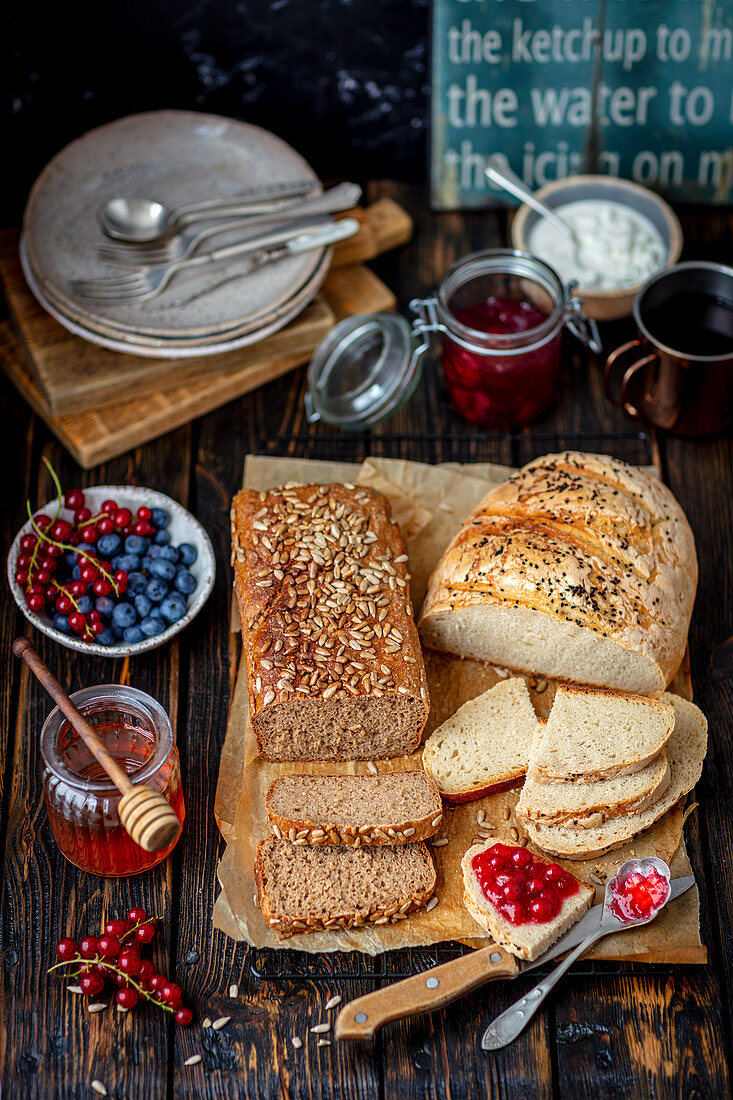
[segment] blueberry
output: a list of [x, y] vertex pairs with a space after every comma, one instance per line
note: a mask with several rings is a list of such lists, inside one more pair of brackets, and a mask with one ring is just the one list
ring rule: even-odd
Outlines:
[[161, 618], [150, 616], [141, 621], [140, 626], [142, 633], [149, 637], [155, 636], [163, 632], [165, 628], [165, 624]]
[[150, 571], [150, 566], [153, 560], [153, 559], [150, 555], [146, 555], [141, 562], [141, 568], [144, 572], [149, 573]]
[[76, 549], [64, 552], [63, 557], [64, 562], [70, 567], [73, 568], [76, 564]]
[[68, 617], [60, 613], [55, 613], [52, 620], [53, 625], [56, 630], [68, 635], [72, 634], [72, 630], [68, 622]]
[[104, 559], [110, 559], [119, 554], [122, 546], [122, 541], [119, 535], [113, 533], [101, 536], [98, 540], [97, 545], [98, 552]]
[[176, 574], [175, 565], [171, 562], [159, 558], [152, 560], [149, 570], [152, 576], [159, 578], [165, 581], [172, 581]]
[[75, 565], [72, 569], [71, 576], [73, 580], [79, 580], [81, 576], [81, 568], [79, 565]]
[[177, 548], [172, 546], [165, 546], [160, 556], [162, 558], [175, 564], [179, 561], [179, 552]]
[[147, 578], [142, 572], [134, 571], [128, 574], [128, 593], [133, 596], [145, 592], [148, 582]]
[[90, 551], [94, 551], [95, 547], [91, 544], [86, 542], [80, 542], [76, 547], [76, 553], [84, 554]]
[[95, 602], [95, 608], [104, 620], [109, 619], [116, 605], [114, 600], [109, 597], [102, 596], [97, 598]]
[[126, 553], [114, 557], [111, 563], [115, 570], [121, 569], [129, 574], [140, 569], [141, 557], [137, 554]]
[[152, 524], [158, 528], [166, 528], [171, 520], [168, 512], [161, 508], [153, 508], [151, 511]]
[[159, 529], [153, 537], [154, 544], [164, 546], [170, 542], [170, 534], [165, 530]]
[[147, 556], [151, 559], [155, 559], [163, 556], [164, 547], [159, 545], [154, 545], [150, 549]]
[[84, 595], [76, 598], [78, 607], [74, 608], [86, 616], [92, 608], [92, 601], [89, 595]]
[[184, 597], [177, 593], [173, 593], [166, 597], [161, 604], [161, 610], [164, 617], [169, 623], [174, 623], [179, 621], [186, 613], [186, 601]]
[[145, 636], [140, 624], [135, 624], [124, 629], [123, 634], [124, 641], [129, 644], [134, 644], [144, 640]]
[[185, 565], [189, 566], [197, 560], [198, 552], [194, 546], [188, 543], [181, 543], [178, 548], [180, 561]]
[[193, 575], [185, 568], [180, 568], [176, 574], [174, 584], [177, 591], [186, 595], [191, 593], [197, 588], [197, 582]]
[[136, 621], [138, 616], [134, 607], [130, 603], [124, 602], [116, 605], [112, 613], [112, 620], [114, 624], [123, 629], [132, 626]]
[[150, 546], [150, 539], [134, 534], [128, 536], [125, 540], [124, 546], [126, 553], [143, 555]]
[[141, 619], [146, 618], [151, 612], [153, 605], [151, 600], [143, 593], [142, 593], [134, 597], [133, 603], [138, 614]]
[[105, 626], [101, 632], [96, 637], [96, 642], [104, 646], [109, 646], [114, 644], [116, 640], [114, 633], [109, 626]]
[[157, 603], [164, 599], [168, 592], [168, 586], [166, 582], [160, 578], [154, 577], [147, 584], [145, 590], [145, 594], [152, 602]]
[[123, 638], [124, 632], [122, 628], [117, 626], [113, 621], [109, 625], [109, 629], [110, 629], [116, 641], [121, 641]]

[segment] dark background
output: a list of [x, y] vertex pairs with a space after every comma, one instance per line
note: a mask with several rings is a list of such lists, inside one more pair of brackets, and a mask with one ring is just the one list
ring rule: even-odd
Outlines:
[[9, 0], [3, 18], [2, 40], [6, 59], [2, 65], [5, 165], [0, 181], [4, 225], [19, 221], [28, 189], [46, 162], [72, 139], [91, 128], [127, 114], [166, 107], [208, 111], [260, 124], [280, 135], [306, 157], [322, 177], [424, 179], [429, 85], [428, 58], [429, 0], [198, 0], [41, 0]]

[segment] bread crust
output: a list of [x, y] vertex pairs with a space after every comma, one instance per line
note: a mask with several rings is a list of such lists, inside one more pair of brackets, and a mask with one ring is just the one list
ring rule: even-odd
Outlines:
[[[442, 619], [467, 608], [502, 608], [552, 620], [612, 641], [621, 649], [644, 659], [645, 673], [638, 672], [639, 686], [596, 680], [597, 686], [620, 687], [648, 694], [669, 684], [683, 657], [697, 581], [697, 561], [692, 533], [683, 511], [667, 487], [646, 472], [606, 456], [567, 452], [537, 458], [487, 495], [454, 538], [433, 573], [419, 623], [426, 644], [490, 660], [491, 652], [477, 652], [469, 636], [447, 645]], [[526, 668], [518, 655], [517, 668], [574, 682], [582, 679], [575, 668], [563, 666], [563, 651], [557, 653], [553, 668]]]
[[[268, 492], [246, 490], [236, 495], [231, 508], [232, 556], [247, 672], [251, 716], [261, 755], [273, 760], [366, 759], [406, 754], [417, 748], [429, 710], [428, 688], [420, 644], [412, 613], [406, 552], [399, 528], [390, 519], [389, 504], [381, 494], [366, 487], [337, 485], [290, 485]], [[358, 729], [362, 713], [383, 733], [373, 744]], [[385, 713], [391, 700], [398, 712], [393, 734], [386, 727]]]

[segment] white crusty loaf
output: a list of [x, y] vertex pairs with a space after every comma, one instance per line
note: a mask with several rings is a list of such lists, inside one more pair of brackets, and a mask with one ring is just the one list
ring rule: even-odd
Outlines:
[[675, 711], [669, 704], [637, 695], [625, 695], [612, 691], [561, 686], [557, 690], [546, 726], [533, 751], [531, 765], [533, 777], [540, 780], [576, 780], [595, 781], [630, 774], [643, 768], [658, 756], [669, 740], [675, 722]]
[[525, 681], [518, 677], [502, 681], [478, 697], [469, 701], [428, 737], [423, 750], [423, 765], [445, 799], [452, 802], [465, 802], [517, 786], [522, 781], [528, 766], [531, 747], [538, 723]]
[[419, 624], [424, 643], [429, 647], [563, 680], [649, 694], [666, 688], [680, 664], [684, 653], [697, 580], [697, 561], [692, 533], [684, 513], [667, 487], [650, 474], [603, 455], [566, 452], [536, 459], [487, 495], [452, 541], [432, 575]]
[[665, 693], [661, 698], [673, 706], [675, 713], [675, 726], [667, 747], [671, 771], [670, 785], [660, 799], [644, 812], [614, 818], [594, 829], [575, 829], [564, 826], [527, 822], [525, 828], [531, 841], [544, 851], [564, 859], [580, 859], [593, 858], [621, 846], [638, 834], [652, 825], [681, 798], [689, 793], [700, 778], [707, 747], [707, 722], [701, 711], [693, 704], [671, 693]]
[[[469, 912], [479, 925], [489, 932], [496, 943], [519, 958], [530, 961], [540, 956], [583, 916], [592, 903], [595, 895], [595, 889], [577, 879], [578, 892], [564, 899], [558, 916], [541, 924], [529, 923], [514, 925], [501, 914], [483, 894], [472, 865], [475, 856], [494, 845], [494, 840], [471, 847], [464, 856], [461, 864], [464, 884], [464, 902]], [[515, 847], [508, 842], [504, 842], [510, 847]], [[536, 861], [542, 858], [534, 856]]]
[[614, 817], [642, 811], [654, 804], [668, 788], [671, 778], [666, 749], [657, 758], [637, 772], [609, 779], [590, 782], [579, 780], [571, 782], [555, 781], [540, 781], [534, 776], [531, 764], [515, 812], [518, 821], [525, 823], [529, 821], [566, 825], [577, 828], [593, 828]]

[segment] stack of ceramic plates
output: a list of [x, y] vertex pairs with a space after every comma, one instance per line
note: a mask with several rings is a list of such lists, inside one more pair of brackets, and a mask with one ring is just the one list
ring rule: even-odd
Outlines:
[[[294, 255], [245, 275], [241, 256], [203, 271], [181, 272], [158, 297], [146, 301], [87, 302], [74, 295], [74, 280], [102, 278], [121, 271], [97, 259], [96, 248], [105, 241], [96, 217], [102, 202], [118, 196], [156, 199], [170, 207], [212, 199], [232, 200], [270, 195], [312, 181], [314, 193], [322, 189], [311, 167], [283, 141], [258, 127], [206, 114], [177, 111], [158, 111], [128, 117], [90, 132], [66, 147], [48, 164], [34, 186], [25, 211], [20, 259], [29, 285], [43, 307], [72, 332], [100, 345], [134, 354], [170, 358], [201, 356], [241, 347], [266, 337], [301, 312], [320, 288], [328, 269], [330, 250], [322, 249]], [[246, 230], [232, 230], [204, 243], [203, 250], [229, 244], [246, 237]]]

